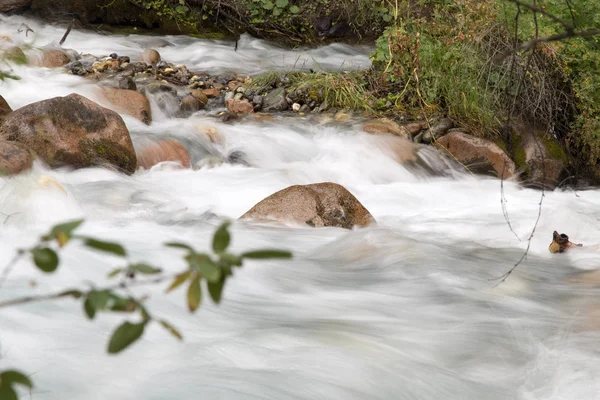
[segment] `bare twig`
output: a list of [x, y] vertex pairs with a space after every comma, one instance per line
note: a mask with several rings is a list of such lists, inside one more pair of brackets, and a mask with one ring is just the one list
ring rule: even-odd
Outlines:
[[69, 25], [65, 33], [61, 39], [59, 43], [60, 46], [61, 44], [61, 47], [70, 33], [75, 21], [75, 19], [73, 19], [71, 23]]
[[20, 260], [25, 253], [23, 250], [18, 250], [14, 257], [11, 260], [4, 268], [0, 277], [0, 289], [6, 281], [10, 273], [19, 260]]

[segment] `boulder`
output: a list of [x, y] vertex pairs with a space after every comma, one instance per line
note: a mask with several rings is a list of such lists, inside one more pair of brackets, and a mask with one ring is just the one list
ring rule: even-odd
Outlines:
[[7, 115], [0, 126], [0, 140], [16, 141], [25, 145], [32, 150], [51, 167], [69, 166], [75, 168], [81, 168], [102, 165], [109, 165], [127, 173], [134, 173], [137, 164], [135, 152], [128, 130], [119, 114], [101, 106], [78, 94], [73, 94], [63, 97], [57, 97], [33, 103], [18, 109]]
[[229, 111], [236, 113], [253, 113], [254, 109], [253, 105], [247, 100], [233, 99], [234, 98], [226, 100], [226, 106]]
[[514, 154], [519, 168], [526, 168], [526, 180], [524, 183], [528, 186], [543, 187], [547, 189], [554, 189], [559, 182], [563, 172], [567, 164], [567, 158], [566, 154], [557, 140], [552, 137], [550, 133], [536, 131], [521, 126], [515, 129], [520, 139], [520, 143], [515, 144]]
[[436, 144], [439, 148], [443, 148], [450, 153], [451, 157], [464, 165], [473, 172], [488, 174], [491, 173], [504, 179], [509, 179], [515, 175], [516, 169], [514, 162], [508, 156], [499, 146], [492, 142], [484, 139], [474, 137], [461, 132], [452, 132], [436, 140]]
[[148, 169], [161, 162], [178, 162], [183, 168], [190, 168], [191, 163], [189, 154], [185, 147], [179, 142], [175, 140], [163, 140], [144, 146], [138, 153], [137, 157], [139, 166]]
[[11, 108], [4, 98], [0, 95], [0, 120], [6, 115], [13, 111], [12, 110]]
[[153, 49], [146, 49], [142, 54], [142, 60], [146, 63], [151, 65], [154, 66], [159, 62], [161, 61], [161, 57], [158, 51], [157, 51]]
[[387, 134], [387, 133], [406, 138], [410, 135], [406, 129], [395, 122], [389, 119], [385, 118], [380, 118], [369, 121], [363, 125], [363, 129], [365, 132], [373, 134]]
[[109, 88], [102, 88], [102, 94], [109, 102], [115, 106], [115, 111], [119, 111], [131, 116], [147, 124], [150, 124], [152, 120], [151, 108], [149, 100], [142, 94], [136, 91], [123, 89]]
[[276, 88], [270, 92], [264, 97], [264, 101], [263, 110], [266, 111], [283, 111], [287, 110], [289, 105], [286, 100], [286, 94], [284, 88]]
[[0, 2], [0, 13], [6, 13], [26, 8], [30, 6], [33, 0], [3, 0], [1, 1]]
[[25, 146], [16, 142], [6, 141], [0, 141], [0, 176], [14, 175], [31, 168], [34, 157], [31, 151]]
[[283, 222], [289, 221], [309, 225], [315, 227], [339, 227], [349, 229], [355, 226], [366, 226], [376, 221], [369, 212], [349, 191], [339, 184], [327, 182], [307, 185], [295, 185], [274, 193], [257, 204], [239, 219], [245, 219], [261, 221], [277, 220]]
[[67, 64], [71, 61], [67, 54], [60, 50], [48, 50], [43, 52], [41, 63], [42, 67], [51, 68], [57, 68], [63, 66]]

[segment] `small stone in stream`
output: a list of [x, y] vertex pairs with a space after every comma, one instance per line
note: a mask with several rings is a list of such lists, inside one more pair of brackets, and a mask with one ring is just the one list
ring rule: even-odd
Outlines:
[[225, 95], [224, 99], [227, 103], [228, 100], [233, 99], [234, 95], [234, 93], [232, 92], [227, 92]]
[[142, 60], [146, 63], [154, 66], [155, 65], [161, 61], [161, 57], [157, 50], [151, 49], [145, 49], [142, 55]]
[[259, 95], [255, 95], [257, 96], [253, 96], [252, 101], [252, 103], [256, 106], [262, 106], [263, 102], [263, 97]]
[[77, 61], [69, 65], [71, 66], [69, 66], [68, 70], [74, 75], [81, 76], [83, 76], [89, 73], [91, 71], [87, 71], [84, 67], [81, 62]]
[[224, 89], [225, 87], [226, 86], [220, 83], [216, 82], [214, 83], [213, 84], [213, 88], [220, 90]]
[[290, 105], [294, 103], [294, 102], [289, 96], [285, 98], [286, 102]]
[[186, 95], [182, 100], [181, 105], [181, 109], [184, 111], [190, 112], [194, 112], [200, 110], [203, 106], [201, 102], [193, 96], [191, 95]]
[[[157, 70], [158, 69], [165, 70], [169, 68], [169, 64], [167, 62], [163, 61], [159, 61], [156, 65]], [[163, 72], [165, 72], [164, 70]]]
[[109, 55], [111, 56], [110, 57], [113, 59], [118, 59], [118, 55], [117, 53], [113, 53]]
[[283, 111], [287, 110], [289, 106], [286, 100], [285, 90], [282, 86], [281, 88], [277, 88], [273, 90], [266, 95], [264, 99], [264, 107], [263, 107], [265, 111]]
[[236, 90], [237, 93], [245, 93], [245, 88], [240, 86], [240, 88], [239, 86]]
[[300, 113], [309, 113], [311, 110], [310, 106], [306, 104], [305, 104], [301, 106], [299, 110]]
[[254, 112], [254, 109], [252, 105], [248, 100], [233, 99], [229, 99], [226, 101], [226, 105], [227, 109], [234, 113], [250, 113]]
[[237, 164], [241, 165], [250, 166], [249, 162], [247, 161], [247, 157], [245, 153], [243, 151], [237, 150], [233, 150], [235, 151], [230, 152], [227, 158], [227, 161], [232, 164]]
[[223, 112], [219, 114], [219, 119], [223, 122], [227, 122], [231, 120], [235, 120], [239, 118], [238, 114], [234, 112], [228, 111], [227, 112]]
[[208, 100], [208, 97], [200, 90], [193, 90], [191, 93], [192, 97], [193, 96], [202, 103], [202, 107], [203, 107], [207, 104]]
[[243, 93], [236, 93], [233, 98], [238, 100], [243, 98]]
[[170, 85], [166, 83], [160, 82], [152, 82], [146, 86], [145, 91], [146, 92], [151, 94], [163, 92], [169, 92], [175, 95], [176, 95], [177, 91], [175, 88]]
[[205, 89], [201, 91], [209, 98], [214, 97], [219, 97], [220, 95], [220, 90], [215, 88], [208, 88], [210, 89]]
[[126, 63], [130, 63], [130, 58], [127, 56], [122, 56], [118, 57], [119, 64], [120, 63], [122, 64]]
[[137, 90], [137, 87], [135, 83], [131, 77], [124, 77], [119, 80], [119, 87], [120, 89], [133, 90]]
[[301, 108], [301, 105], [298, 103], [293, 103], [292, 108], [293, 111], [295, 112], [299, 112]]
[[571, 247], [581, 247], [583, 244], [577, 244], [570, 242], [569, 237], [565, 234], [559, 234], [556, 230], [553, 233], [553, 239], [549, 247], [549, 251], [552, 253], [563, 253], [567, 249]]
[[234, 91], [241, 87], [242, 83], [237, 81], [231, 81], [227, 83], [227, 85], [228, 89]]
[[42, 62], [42, 66], [48, 68], [54, 68], [61, 67], [67, 64], [71, 61], [67, 55], [63, 51], [59, 50], [48, 50], [43, 53]]

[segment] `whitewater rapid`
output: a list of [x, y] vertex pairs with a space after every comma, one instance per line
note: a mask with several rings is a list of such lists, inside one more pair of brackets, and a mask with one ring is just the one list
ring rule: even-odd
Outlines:
[[[30, 173], [0, 181], [0, 268], [10, 261], [16, 249], [29, 246], [53, 224], [67, 219], [86, 218], [80, 232], [126, 245], [131, 262], [145, 260], [172, 272], [185, 267], [179, 251], [161, 247], [167, 241], [184, 241], [208, 250], [212, 232], [225, 219], [232, 219], [233, 252], [274, 246], [294, 251], [290, 261], [248, 262], [227, 284], [222, 304], [216, 308], [206, 297], [197, 315], [187, 313], [182, 290], [164, 296], [164, 286], [134, 290], [151, 295], [147, 305], [154, 314], [165, 317], [181, 330], [186, 340], [180, 344], [157, 325], [149, 328], [141, 341], [118, 356], [107, 356], [105, 349], [110, 333], [123, 317], [105, 314], [91, 322], [83, 316], [81, 304], [72, 300], [36, 303], [0, 310], [0, 369], [17, 368], [31, 374], [36, 389], [22, 398], [38, 400], [289, 399], [600, 399], [600, 299], [598, 289], [567, 282], [568, 275], [600, 266], [599, 190], [545, 192], [540, 219], [527, 258], [503, 285], [492, 280], [510, 269], [523, 253], [537, 217], [541, 193], [508, 181], [503, 184], [513, 235], [502, 212], [500, 182], [493, 178], [467, 175], [445, 164], [434, 164], [439, 174], [405, 168], [382, 151], [354, 120], [342, 124], [315, 118], [278, 117], [270, 121], [249, 120], [229, 125], [200, 112], [186, 119], [169, 119], [153, 104], [154, 122], [149, 126], [123, 114], [135, 144], [149, 137], [176, 136], [192, 149], [193, 157], [226, 157], [233, 151], [243, 151], [250, 166], [227, 163], [182, 171], [163, 165], [127, 176], [103, 169], [47, 170], [38, 164]], [[173, 45], [159, 49], [164, 59], [214, 73], [229, 71], [249, 74], [276, 68], [285, 69], [314, 62], [327, 69], [368, 67], [370, 48], [332, 45], [313, 50], [286, 51], [260, 40], [244, 37], [235, 53], [232, 43], [179, 37], [163, 37]], [[289, 185], [331, 181], [345, 185], [378, 220], [377, 226], [356, 230], [251, 224], [234, 221], [261, 199]], [[0, 291], [0, 300], [104, 283], [107, 272], [122, 264], [122, 260], [92, 252], [74, 243], [61, 251], [61, 266], [56, 274], [42, 276], [28, 260], [18, 264]], [[76, 92], [102, 103], [92, 83], [57, 70], [12, 66], [22, 80], [0, 82], [0, 93], [14, 109], [35, 101]], [[155, 37], [102, 35], [74, 30], [64, 45], [83, 53], [137, 56]], [[37, 46], [55, 45], [65, 30], [27, 20], [36, 36], [15, 33], [23, 19], [0, 16], [0, 34]], [[547, 248], [556, 229], [585, 247], [569, 253], [552, 255]], [[224, 140], [221, 144], [212, 143], [199, 133], [214, 128]], [[41, 176], [50, 176], [63, 188], [38, 183]]]

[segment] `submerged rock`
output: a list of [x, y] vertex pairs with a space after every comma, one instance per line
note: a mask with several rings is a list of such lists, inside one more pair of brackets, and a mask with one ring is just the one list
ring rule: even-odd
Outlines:
[[121, 111], [126, 114], [138, 119], [146, 124], [150, 124], [152, 120], [151, 108], [149, 100], [142, 94], [133, 90], [110, 88], [102, 88], [102, 93], [107, 100], [114, 105], [117, 111]]
[[295, 185], [279, 191], [264, 199], [239, 218], [242, 219], [264, 221], [275, 220], [283, 222], [287, 221], [307, 224], [314, 227], [338, 227], [349, 229], [355, 226], [363, 227], [375, 222], [371, 214], [347, 189], [338, 184], [330, 182], [324, 182], [307, 185]]
[[51, 68], [56, 68], [61, 67], [70, 63], [71, 61], [67, 54], [60, 50], [46, 50], [43, 54], [41, 63], [42, 67]]
[[472, 171], [486, 174], [492, 172], [497, 176], [504, 179], [508, 179], [514, 176], [516, 172], [515, 164], [501, 148], [493, 142], [483, 139], [474, 137], [461, 132], [451, 132], [436, 141], [436, 145], [447, 150], [454, 159], [464, 165]]
[[386, 118], [382, 118], [378, 119], [372, 120], [364, 124], [363, 129], [365, 132], [373, 134], [383, 134], [387, 133], [406, 138], [409, 136], [408, 131], [403, 127], [391, 120]]
[[161, 140], [161, 141], [145, 146], [138, 152], [138, 163], [140, 167], [147, 169], [161, 162], [176, 162], [186, 169], [191, 167], [190, 156], [187, 150], [179, 141], [173, 140]]
[[73, 94], [63, 97], [57, 97], [33, 103], [18, 109], [7, 115], [0, 127], [0, 140], [16, 141], [25, 145], [32, 150], [51, 167], [69, 166], [75, 168], [80, 168], [103, 165], [109, 165], [127, 173], [134, 173], [137, 163], [136, 156], [128, 130], [119, 114], [101, 106], [78, 94]]
[[146, 49], [142, 54], [142, 60], [146, 63], [151, 65], [154, 66], [160, 62], [161, 61], [161, 57], [158, 51], [157, 51], [153, 49]]
[[0, 141], [0, 176], [14, 175], [31, 168], [34, 157], [32, 151], [25, 146], [16, 142], [6, 141]]

